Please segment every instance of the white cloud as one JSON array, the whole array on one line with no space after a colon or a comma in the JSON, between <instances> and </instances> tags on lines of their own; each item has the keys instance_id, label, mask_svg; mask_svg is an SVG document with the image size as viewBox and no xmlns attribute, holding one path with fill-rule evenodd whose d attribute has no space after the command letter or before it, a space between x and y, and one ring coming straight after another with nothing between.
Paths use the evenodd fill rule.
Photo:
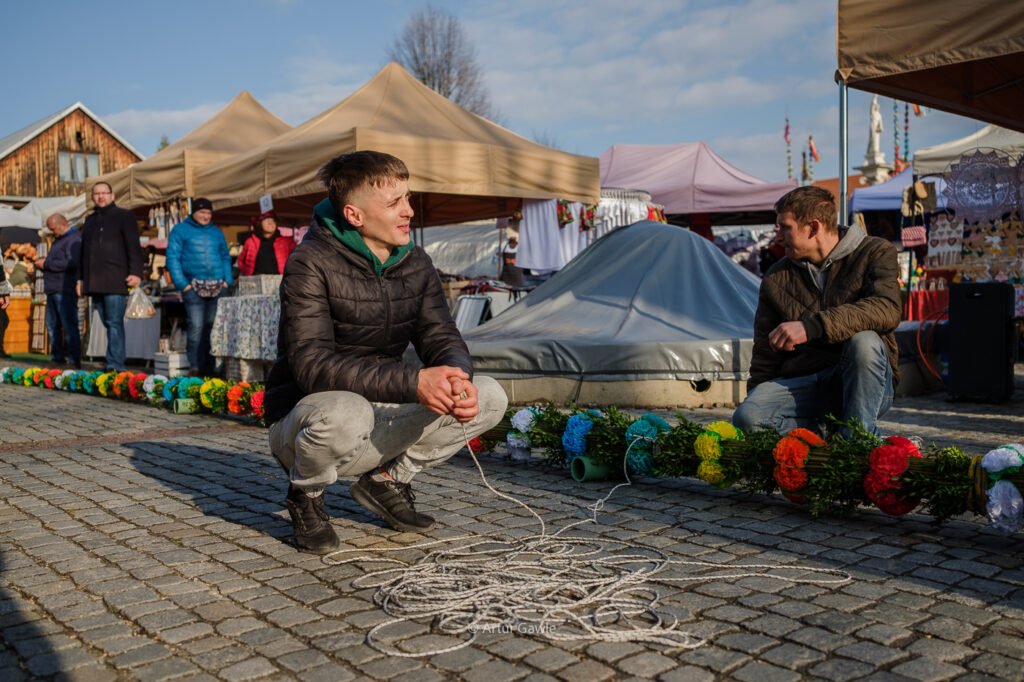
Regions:
<instances>
[{"instance_id":1,"label":"white cloud","mask_svg":"<svg viewBox=\"0 0 1024 682\"><path fill-rule=\"evenodd\" d=\"M207 120L223 108L227 102L201 104L185 109L168 109L164 110L148 109L131 109L104 115L103 120L125 137L131 139L157 137L166 134L173 140Z\"/></svg>"}]
</instances>

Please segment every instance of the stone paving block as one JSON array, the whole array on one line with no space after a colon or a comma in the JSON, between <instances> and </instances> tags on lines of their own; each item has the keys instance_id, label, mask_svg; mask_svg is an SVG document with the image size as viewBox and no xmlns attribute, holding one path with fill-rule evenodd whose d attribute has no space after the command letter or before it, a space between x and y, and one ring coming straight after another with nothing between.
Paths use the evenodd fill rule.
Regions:
<instances>
[{"instance_id":1,"label":"stone paving block","mask_svg":"<svg viewBox=\"0 0 1024 682\"><path fill-rule=\"evenodd\" d=\"M218 676L229 682L241 682L267 676L277 672L279 670L268 660L261 657L254 657L234 664L219 671Z\"/></svg>"},{"instance_id":2,"label":"stone paving block","mask_svg":"<svg viewBox=\"0 0 1024 682\"><path fill-rule=\"evenodd\" d=\"M454 651L436 655L430 658L430 663L438 668L456 673L460 673L482 665L493 659L490 655L472 648L464 648Z\"/></svg>"},{"instance_id":3,"label":"stone paving block","mask_svg":"<svg viewBox=\"0 0 1024 682\"><path fill-rule=\"evenodd\" d=\"M873 666L862 662L839 658L831 658L823 662L814 665L807 669L806 673L812 677L840 682L862 678L874 670Z\"/></svg>"},{"instance_id":4,"label":"stone paving block","mask_svg":"<svg viewBox=\"0 0 1024 682\"><path fill-rule=\"evenodd\" d=\"M172 654L169 649L159 644L151 643L139 647L133 648L123 653L116 656L111 660L114 665L119 668L130 668L160 660L168 657Z\"/></svg>"},{"instance_id":5,"label":"stone paving block","mask_svg":"<svg viewBox=\"0 0 1024 682\"><path fill-rule=\"evenodd\" d=\"M788 682L802 679L801 675L793 671L771 665L767 663L759 662L752 662L735 671L731 674L733 678L742 682Z\"/></svg>"},{"instance_id":6,"label":"stone paving block","mask_svg":"<svg viewBox=\"0 0 1024 682\"><path fill-rule=\"evenodd\" d=\"M779 641L773 638L757 634L736 633L720 636L715 641L716 645L744 653L758 654L765 650L779 645Z\"/></svg>"},{"instance_id":7,"label":"stone paving block","mask_svg":"<svg viewBox=\"0 0 1024 682\"><path fill-rule=\"evenodd\" d=\"M356 678L356 675L347 668L336 663L330 663L301 673L298 678L304 682L347 682Z\"/></svg>"},{"instance_id":8,"label":"stone paving block","mask_svg":"<svg viewBox=\"0 0 1024 682\"><path fill-rule=\"evenodd\" d=\"M582 662L572 665L556 673L557 678L566 682L596 682L616 678L616 672L612 669L596 661L582 661Z\"/></svg>"},{"instance_id":9,"label":"stone paving block","mask_svg":"<svg viewBox=\"0 0 1024 682\"><path fill-rule=\"evenodd\" d=\"M990 675L1000 680L1016 680L1021 678L1021 660L996 654L988 654L977 657L965 665L968 669Z\"/></svg>"},{"instance_id":10,"label":"stone paving block","mask_svg":"<svg viewBox=\"0 0 1024 682\"><path fill-rule=\"evenodd\" d=\"M679 660L700 667L709 669L719 674L726 673L738 667L742 664L750 660L748 656L739 652L731 651L712 645L705 645L679 655Z\"/></svg>"},{"instance_id":11,"label":"stone paving block","mask_svg":"<svg viewBox=\"0 0 1024 682\"><path fill-rule=\"evenodd\" d=\"M579 662L579 657L553 646L545 646L544 648L529 655L521 662L532 667L542 672L549 673L553 673L568 666Z\"/></svg>"},{"instance_id":12,"label":"stone paving block","mask_svg":"<svg viewBox=\"0 0 1024 682\"><path fill-rule=\"evenodd\" d=\"M189 661L176 656L163 659L156 662L140 666L132 670L132 677L139 682L160 682L182 677L199 671L197 667Z\"/></svg>"},{"instance_id":13,"label":"stone paving block","mask_svg":"<svg viewBox=\"0 0 1024 682\"><path fill-rule=\"evenodd\" d=\"M884 667L903 659L907 658L908 654L901 650L871 642L859 642L836 649L832 655L842 656L867 663L877 668Z\"/></svg>"},{"instance_id":14,"label":"stone paving block","mask_svg":"<svg viewBox=\"0 0 1024 682\"><path fill-rule=\"evenodd\" d=\"M965 642L974 637L977 628L970 624L946 617L936 617L916 625L916 629L924 633L946 640L959 643Z\"/></svg>"},{"instance_id":15,"label":"stone paving block","mask_svg":"<svg viewBox=\"0 0 1024 682\"><path fill-rule=\"evenodd\" d=\"M928 658L916 658L904 662L892 668L892 672L916 680L920 680L924 682L937 682L943 680L948 680L958 677L966 672L962 667Z\"/></svg>"},{"instance_id":16,"label":"stone paving block","mask_svg":"<svg viewBox=\"0 0 1024 682\"><path fill-rule=\"evenodd\" d=\"M173 644L179 644L186 641L210 635L214 632L213 627L206 623L192 623L178 627L164 630L159 633L159 638L164 641Z\"/></svg>"},{"instance_id":17,"label":"stone paving block","mask_svg":"<svg viewBox=\"0 0 1024 682\"><path fill-rule=\"evenodd\" d=\"M88 666L95 666L98 661L83 647L79 646L74 648L69 648L54 652L45 652L26 658L25 667L33 677L46 677Z\"/></svg>"}]
</instances>

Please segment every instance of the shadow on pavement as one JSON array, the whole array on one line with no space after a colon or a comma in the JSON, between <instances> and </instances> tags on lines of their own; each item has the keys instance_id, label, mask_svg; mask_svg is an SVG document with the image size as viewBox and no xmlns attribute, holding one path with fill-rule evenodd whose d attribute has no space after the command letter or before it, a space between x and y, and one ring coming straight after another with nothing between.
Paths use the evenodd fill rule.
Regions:
<instances>
[{"instance_id":1,"label":"shadow on pavement","mask_svg":"<svg viewBox=\"0 0 1024 682\"><path fill-rule=\"evenodd\" d=\"M287 476L272 456L239 450L235 451L171 442L137 441L124 444L131 449L131 462L136 470L173 491L188 497L203 514L246 526L291 544L292 527L283 502L288 488ZM330 516L383 527L383 523L349 498L345 480L328 487L325 502Z\"/></svg>"},{"instance_id":2,"label":"shadow on pavement","mask_svg":"<svg viewBox=\"0 0 1024 682\"><path fill-rule=\"evenodd\" d=\"M19 595L7 589L0 584L0 680L7 682L17 682L54 674L60 670L60 663L45 633L37 622L38 616L25 608L26 604ZM6 563L4 555L0 551L0 576L5 575Z\"/></svg>"}]
</instances>

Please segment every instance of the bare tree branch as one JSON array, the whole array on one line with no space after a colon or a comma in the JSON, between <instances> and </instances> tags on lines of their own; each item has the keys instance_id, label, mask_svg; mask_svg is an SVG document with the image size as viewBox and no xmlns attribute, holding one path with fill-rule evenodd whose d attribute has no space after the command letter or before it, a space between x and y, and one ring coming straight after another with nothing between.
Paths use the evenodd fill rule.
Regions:
<instances>
[{"instance_id":1,"label":"bare tree branch","mask_svg":"<svg viewBox=\"0 0 1024 682\"><path fill-rule=\"evenodd\" d=\"M464 108L487 118L493 118L495 113L492 109L489 96L484 85L482 71L477 60L476 50L470 42L457 18L429 5L425 10L411 17L389 51L388 58L401 64L423 83L443 96L455 102Z\"/></svg>"}]
</instances>

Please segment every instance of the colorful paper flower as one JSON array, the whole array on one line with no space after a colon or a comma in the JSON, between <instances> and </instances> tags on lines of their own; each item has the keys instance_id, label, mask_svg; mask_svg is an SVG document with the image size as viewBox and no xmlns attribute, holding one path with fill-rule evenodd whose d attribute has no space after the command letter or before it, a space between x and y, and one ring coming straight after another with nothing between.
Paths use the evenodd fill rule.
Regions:
<instances>
[{"instance_id":1,"label":"colorful paper flower","mask_svg":"<svg viewBox=\"0 0 1024 682\"><path fill-rule=\"evenodd\" d=\"M869 471L864 480L864 491L868 498L883 512L892 515L902 515L910 512L921 502L918 497L907 497L901 494L902 485L899 478L909 467L910 459L923 457L916 445L908 439L896 435L884 439L884 444L873 449L869 455Z\"/></svg>"},{"instance_id":2,"label":"colorful paper flower","mask_svg":"<svg viewBox=\"0 0 1024 682\"><path fill-rule=\"evenodd\" d=\"M722 454L721 443L725 441L743 440L743 433L730 423L725 421L716 421L708 425L704 431L695 438L694 445L694 452L701 461L697 470L698 478L714 485L721 485L726 482L725 473L719 461Z\"/></svg>"},{"instance_id":3,"label":"colorful paper flower","mask_svg":"<svg viewBox=\"0 0 1024 682\"><path fill-rule=\"evenodd\" d=\"M199 390L200 404L204 407L216 413L224 412L227 406L227 396L228 384L224 381L218 378L212 378L205 381L201 384Z\"/></svg>"}]
</instances>

